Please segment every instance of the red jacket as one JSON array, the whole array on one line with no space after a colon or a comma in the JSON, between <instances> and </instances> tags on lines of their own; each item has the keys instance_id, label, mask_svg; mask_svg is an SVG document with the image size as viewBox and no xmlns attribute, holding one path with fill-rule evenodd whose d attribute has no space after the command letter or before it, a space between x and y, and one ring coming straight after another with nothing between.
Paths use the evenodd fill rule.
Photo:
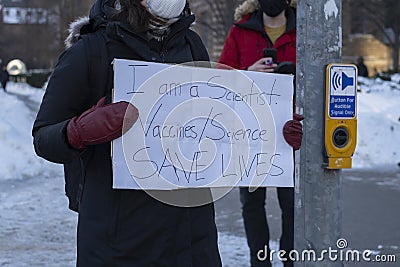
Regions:
<instances>
[{"instance_id":1,"label":"red jacket","mask_svg":"<svg viewBox=\"0 0 400 267\"><path fill-rule=\"evenodd\" d=\"M277 58L278 62L290 61L296 65L296 19L294 11L290 8L286 10L287 24L287 29L285 33L277 39L274 46L265 32L263 22L263 13L259 10L247 15L230 29L219 60L219 63L227 65L236 69L246 69L258 60L263 57L263 49L272 47L277 49Z\"/></svg>"}]
</instances>

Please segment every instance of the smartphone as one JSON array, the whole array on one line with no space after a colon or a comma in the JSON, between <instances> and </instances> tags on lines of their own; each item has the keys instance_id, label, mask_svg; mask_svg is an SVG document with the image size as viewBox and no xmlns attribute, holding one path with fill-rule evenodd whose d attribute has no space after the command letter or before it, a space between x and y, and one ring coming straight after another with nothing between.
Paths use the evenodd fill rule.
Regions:
<instances>
[{"instance_id":1,"label":"smartphone","mask_svg":"<svg viewBox=\"0 0 400 267\"><path fill-rule=\"evenodd\" d=\"M274 48L265 48L263 51L263 57L268 57L272 58L272 63L270 64L274 63L277 63L277 50ZM266 63L267 65L267 62Z\"/></svg>"}]
</instances>

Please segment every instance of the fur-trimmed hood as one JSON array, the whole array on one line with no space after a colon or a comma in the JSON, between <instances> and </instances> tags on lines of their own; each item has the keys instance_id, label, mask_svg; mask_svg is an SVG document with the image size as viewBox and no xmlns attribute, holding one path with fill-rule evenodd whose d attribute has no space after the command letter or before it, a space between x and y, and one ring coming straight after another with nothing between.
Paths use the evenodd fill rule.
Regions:
<instances>
[{"instance_id":1,"label":"fur-trimmed hood","mask_svg":"<svg viewBox=\"0 0 400 267\"><path fill-rule=\"evenodd\" d=\"M79 39L81 35L81 29L84 27L89 25L89 18L90 17L86 16L77 19L71 23L70 23L68 31L68 37L66 38L64 42L67 49L69 48L76 43Z\"/></svg>"},{"instance_id":2,"label":"fur-trimmed hood","mask_svg":"<svg viewBox=\"0 0 400 267\"><path fill-rule=\"evenodd\" d=\"M234 20L237 21L241 20L245 15L252 13L260 8L260 6L258 0L245 0L242 4L237 7L234 14ZM291 6L293 7L297 7L297 0L292 0L291 2Z\"/></svg>"},{"instance_id":3,"label":"fur-trimmed hood","mask_svg":"<svg viewBox=\"0 0 400 267\"><path fill-rule=\"evenodd\" d=\"M120 1L112 0L95 0L89 12L89 16L81 17L70 23L68 31L68 36L64 42L66 47L69 48L79 40L80 36L86 33L93 32L103 25L115 14L116 10L116 4Z\"/></svg>"}]
</instances>

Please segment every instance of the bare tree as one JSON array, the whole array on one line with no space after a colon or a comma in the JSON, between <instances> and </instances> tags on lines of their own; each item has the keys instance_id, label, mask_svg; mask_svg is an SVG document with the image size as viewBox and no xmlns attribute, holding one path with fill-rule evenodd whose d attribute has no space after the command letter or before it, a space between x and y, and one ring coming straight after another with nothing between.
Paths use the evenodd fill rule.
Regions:
<instances>
[{"instance_id":1,"label":"bare tree","mask_svg":"<svg viewBox=\"0 0 400 267\"><path fill-rule=\"evenodd\" d=\"M379 31L382 36L384 40L392 49L393 71L398 72L399 70L399 60L400 38L400 16L398 15L400 12L400 0L370 0L368 1L355 1L351 3L352 7L352 10L357 11L365 12L368 17L368 21L372 22Z\"/></svg>"},{"instance_id":2,"label":"bare tree","mask_svg":"<svg viewBox=\"0 0 400 267\"><path fill-rule=\"evenodd\" d=\"M225 36L229 29L232 25L233 21L233 17L234 11L239 1L225 0L214 1L212 0L204 0L198 2L204 2L201 4L205 4L208 7L209 15L212 19L211 21L203 20L199 21L199 24L212 30L212 31Z\"/></svg>"},{"instance_id":3,"label":"bare tree","mask_svg":"<svg viewBox=\"0 0 400 267\"><path fill-rule=\"evenodd\" d=\"M93 2L92 0L61 0L60 3L60 10L59 14L60 22L60 35L62 45L64 40L67 34L67 31L70 23L79 17L87 16L89 12L90 7Z\"/></svg>"},{"instance_id":4,"label":"bare tree","mask_svg":"<svg viewBox=\"0 0 400 267\"><path fill-rule=\"evenodd\" d=\"M197 17L197 23L204 41L206 39L206 44L214 59L217 59L224 43L227 34L234 21L233 20L234 11L239 4L244 1L236 0L192 0L191 3L192 10L193 10Z\"/></svg>"}]
</instances>

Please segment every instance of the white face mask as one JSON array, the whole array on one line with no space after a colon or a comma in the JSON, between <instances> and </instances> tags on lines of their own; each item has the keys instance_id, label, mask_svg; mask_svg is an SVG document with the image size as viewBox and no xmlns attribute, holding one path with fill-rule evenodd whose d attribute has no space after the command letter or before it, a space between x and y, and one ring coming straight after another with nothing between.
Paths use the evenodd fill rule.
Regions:
<instances>
[{"instance_id":1,"label":"white face mask","mask_svg":"<svg viewBox=\"0 0 400 267\"><path fill-rule=\"evenodd\" d=\"M183 11L186 4L186 0L147 0L147 6L149 10L149 12L156 16L167 19L175 18L179 16Z\"/></svg>"}]
</instances>

